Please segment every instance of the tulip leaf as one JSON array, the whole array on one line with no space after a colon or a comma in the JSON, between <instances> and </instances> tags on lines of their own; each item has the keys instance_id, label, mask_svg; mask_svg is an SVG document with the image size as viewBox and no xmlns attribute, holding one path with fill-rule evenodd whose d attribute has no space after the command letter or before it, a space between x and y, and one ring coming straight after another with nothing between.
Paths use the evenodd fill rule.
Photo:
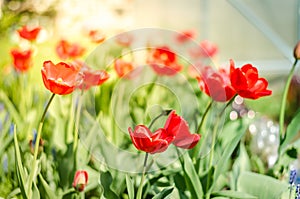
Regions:
<instances>
[{"instance_id":1,"label":"tulip leaf","mask_svg":"<svg viewBox=\"0 0 300 199\"><path fill-rule=\"evenodd\" d=\"M257 197L246 193L235 191L225 190L227 191L220 191L212 193L211 196L215 197L219 196L228 197L234 199L257 199Z\"/></svg>"},{"instance_id":2,"label":"tulip leaf","mask_svg":"<svg viewBox=\"0 0 300 199\"><path fill-rule=\"evenodd\" d=\"M15 152L15 156L16 160L15 160L17 175L17 177L21 192L24 199L26 199L28 198L28 194L26 190L25 173L24 169L22 164L21 155L18 142L16 130L16 125L14 128L14 138Z\"/></svg>"},{"instance_id":3,"label":"tulip leaf","mask_svg":"<svg viewBox=\"0 0 300 199\"><path fill-rule=\"evenodd\" d=\"M134 199L134 186L132 181L129 175L126 175L126 183L128 195L129 199Z\"/></svg>"},{"instance_id":4,"label":"tulip leaf","mask_svg":"<svg viewBox=\"0 0 300 199\"><path fill-rule=\"evenodd\" d=\"M285 136L280 146L280 152L281 154L285 151L288 146L293 140L297 136L300 129L300 111L298 111L298 112L295 117L294 117L289 125L288 125Z\"/></svg>"},{"instance_id":5,"label":"tulip leaf","mask_svg":"<svg viewBox=\"0 0 300 199\"><path fill-rule=\"evenodd\" d=\"M232 125L229 129L234 132L235 132L235 135L228 143L224 149L222 155L218 161L215 172L215 180L217 180L218 176L222 173L224 166L224 164L228 161L232 154L234 150L237 146L243 136L246 131L247 126L237 122L238 123L233 123L229 124ZM222 133L224 133L223 131Z\"/></svg>"},{"instance_id":6,"label":"tulip leaf","mask_svg":"<svg viewBox=\"0 0 300 199\"><path fill-rule=\"evenodd\" d=\"M159 194L155 195L152 199L165 199L170 198L172 193L174 189L174 188L172 185L171 187L167 187L162 190Z\"/></svg>"},{"instance_id":7,"label":"tulip leaf","mask_svg":"<svg viewBox=\"0 0 300 199\"><path fill-rule=\"evenodd\" d=\"M39 175L38 175L42 185L45 191L49 198L57 198L57 197L54 192L47 183L46 181L40 173Z\"/></svg>"},{"instance_id":8,"label":"tulip leaf","mask_svg":"<svg viewBox=\"0 0 300 199\"><path fill-rule=\"evenodd\" d=\"M182 154L184 161L184 171L191 182L191 183L193 187L193 191L195 192L196 196L193 196L197 198L202 198L203 196L203 191L201 183L196 171L193 164L191 159L188 153L184 153Z\"/></svg>"},{"instance_id":9,"label":"tulip leaf","mask_svg":"<svg viewBox=\"0 0 300 199\"><path fill-rule=\"evenodd\" d=\"M280 198L283 193L288 190L289 187L287 183L282 182L274 178L264 175L251 172L243 172L240 176L238 180L237 187L238 191L250 194L257 197L257 198L261 199Z\"/></svg>"},{"instance_id":10,"label":"tulip leaf","mask_svg":"<svg viewBox=\"0 0 300 199\"><path fill-rule=\"evenodd\" d=\"M33 191L32 198L36 199L40 199L40 193L38 188L35 182L33 182Z\"/></svg>"},{"instance_id":11,"label":"tulip leaf","mask_svg":"<svg viewBox=\"0 0 300 199\"><path fill-rule=\"evenodd\" d=\"M101 172L100 175L100 183L103 188L104 192L104 197L111 199L117 199L119 198L117 194L111 189L111 185L113 180L111 173L108 171L104 172Z\"/></svg>"}]
</instances>

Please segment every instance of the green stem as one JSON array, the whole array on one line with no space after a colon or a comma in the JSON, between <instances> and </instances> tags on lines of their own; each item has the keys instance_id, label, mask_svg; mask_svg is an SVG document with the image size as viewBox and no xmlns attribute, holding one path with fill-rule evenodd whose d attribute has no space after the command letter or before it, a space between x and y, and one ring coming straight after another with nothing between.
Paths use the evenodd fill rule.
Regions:
<instances>
[{"instance_id":1,"label":"green stem","mask_svg":"<svg viewBox=\"0 0 300 199\"><path fill-rule=\"evenodd\" d=\"M163 110L161 113L152 120L148 128L151 129L153 125L159 118L163 116L167 116L171 111L172 110Z\"/></svg>"},{"instance_id":2,"label":"green stem","mask_svg":"<svg viewBox=\"0 0 300 199\"><path fill-rule=\"evenodd\" d=\"M28 187L29 198L31 198L32 194L32 185L35 172L36 168L39 145L40 142L42 129L45 117L51 103L55 95L56 94L52 94L52 95L49 100L46 106L40 121L39 125L36 139L35 143L34 154L31 171L30 173Z\"/></svg>"},{"instance_id":3,"label":"green stem","mask_svg":"<svg viewBox=\"0 0 300 199\"><path fill-rule=\"evenodd\" d=\"M78 142L78 137L79 125L80 115L82 104L82 98L83 92L81 92L81 96L79 98L76 114L75 123L74 138L73 146L73 150L74 154L76 154Z\"/></svg>"},{"instance_id":4,"label":"green stem","mask_svg":"<svg viewBox=\"0 0 300 199\"><path fill-rule=\"evenodd\" d=\"M220 118L226 109L234 100L236 96L234 96L225 106L222 110L218 115L217 120L215 125L214 125L212 138L211 149L210 153L208 169L209 169L208 174L206 188L207 198L210 198L210 194L208 190L209 190L210 186L210 181L212 173L212 169L211 168L213 164L214 154L214 148L216 140L218 128L219 126Z\"/></svg>"},{"instance_id":5,"label":"green stem","mask_svg":"<svg viewBox=\"0 0 300 199\"><path fill-rule=\"evenodd\" d=\"M201 129L203 125L205 119L207 115L207 114L209 111L212 105L213 100L211 100L208 104L203 114L202 118L196 131L197 134L200 134Z\"/></svg>"},{"instance_id":6,"label":"green stem","mask_svg":"<svg viewBox=\"0 0 300 199\"><path fill-rule=\"evenodd\" d=\"M212 99L208 104L204 112L200 122L197 128L196 133L199 134L200 134L200 132L205 120L206 120L206 116L207 116L210 109L212 105L213 101ZM200 153L201 147L202 145L198 143L194 149L193 152L193 161L195 162L198 157L199 151Z\"/></svg>"},{"instance_id":7,"label":"green stem","mask_svg":"<svg viewBox=\"0 0 300 199\"><path fill-rule=\"evenodd\" d=\"M280 132L281 138L284 138L284 120L286 104L288 92L292 78L294 73L295 67L297 63L298 59L295 59L295 61L288 75L288 78L285 85L281 103L280 114L279 118Z\"/></svg>"},{"instance_id":8,"label":"green stem","mask_svg":"<svg viewBox=\"0 0 300 199\"><path fill-rule=\"evenodd\" d=\"M150 154L146 153L143 166L143 169L141 181L137 192L137 199L141 199L142 197L142 193L143 185L145 177L147 167L147 163L148 155Z\"/></svg>"}]
</instances>

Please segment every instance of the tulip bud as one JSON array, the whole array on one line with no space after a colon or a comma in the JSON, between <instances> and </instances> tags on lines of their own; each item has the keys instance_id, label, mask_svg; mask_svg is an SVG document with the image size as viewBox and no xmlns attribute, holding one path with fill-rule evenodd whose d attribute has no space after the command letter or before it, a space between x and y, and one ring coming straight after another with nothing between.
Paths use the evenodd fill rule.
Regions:
<instances>
[{"instance_id":1,"label":"tulip bud","mask_svg":"<svg viewBox=\"0 0 300 199\"><path fill-rule=\"evenodd\" d=\"M88 173L84 170L79 170L77 171L76 171L72 185L77 191L82 192L87 184L88 180Z\"/></svg>"},{"instance_id":2,"label":"tulip bud","mask_svg":"<svg viewBox=\"0 0 300 199\"><path fill-rule=\"evenodd\" d=\"M294 58L296 59L300 59L300 40L296 45L294 49Z\"/></svg>"}]
</instances>

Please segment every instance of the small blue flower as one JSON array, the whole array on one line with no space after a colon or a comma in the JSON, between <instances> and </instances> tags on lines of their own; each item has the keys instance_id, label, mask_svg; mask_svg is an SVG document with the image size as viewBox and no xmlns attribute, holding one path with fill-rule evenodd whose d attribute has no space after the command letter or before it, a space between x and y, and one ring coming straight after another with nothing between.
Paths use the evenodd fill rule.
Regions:
<instances>
[{"instance_id":1,"label":"small blue flower","mask_svg":"<svg viewBox=\"0 0 300 199\"><path fill-rule=\"evenodd\" d=\"M12 136L14 132L14 126L13 122L10 126L9 132L9 136L10 134Z\"/></svg>"},{"instance_id":2,"label":"small blue flower","mask_svg":"<svg viewBox=\"0 0 300 199\"><path fill-rule=\"evenodd\" d=\"M297 175L297 171L295 169L291 169L290 174L289 183L290 185L294 185L296 180Z\"/></svg>"},{"instance_id":3,"label":"small blue flower","mask_svg":"<svg viewBox=\"0 0 300 199\"><path fill-rule=\"evenodd\" d=\"M296 194L295 199L300 199L300 184L297 184L296 188L295 193Z\"/></svg>"},{"instance_id":4,"label":"small blue flower","mask_svg":"<svg viewBox=\"0 0 300 199\"><path fill-rule=\"evenodd\" d=\"M3 170L6 174L8 171L8 159L7 154L4 154L2 166L3 166Z\"/></svg>"}]
</instances>

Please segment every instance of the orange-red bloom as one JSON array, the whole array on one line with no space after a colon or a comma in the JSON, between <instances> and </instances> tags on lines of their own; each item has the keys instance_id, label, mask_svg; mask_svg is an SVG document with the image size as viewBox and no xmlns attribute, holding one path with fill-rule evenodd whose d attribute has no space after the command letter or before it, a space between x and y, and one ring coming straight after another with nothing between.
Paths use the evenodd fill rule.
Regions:
<instances>
[{"instance_id":1,"label":"orange-red bloom","mask_svg":"<svg viewBox=\"0 0 300 199\"><path fill-rule=\"evenodd\" d=\"M88 182L88 173L84 170L80 170L76 171L73 181L72 185L75 189L76 190L80 192L84 191L85 188Z\"/></svg>"},{"instance_id":2,"label":"orange-red bloom","mask_svg":"<svg viewBox=\"0 0 300 199\"><path fill-rule=\"evenodd\" d=\"M212 68L213 67L207 66L201 70L201 75L197 78L200 89L202 91L216 101L223 102L225 102L231 99L236 93L234 89L231 85L230 78L230 74L225 69L221 68L217 71Z\"/></svg>"},{"instance_id":3,"label":"orange-red bloom","mask_svg":"<svg viewBox=\"0 0 300 199\"><path fill-rule=\"evenodd\" d=\"M176 146L182 148L186 149L190 149L194 147L198 142L200 139L200 135L198 134L191 134L187 123L182 117L177 115L175 112L176 111L172 111L169 116L165 124L164 128L166 131L168 135L175 135L175 138L172 143Z\"/></svg>"},{"instance_id":4,"label":"orange-red bloom","mask_svg":"<svg viewBox=\"0 0 300 199\"><path fill-rule=\"evenodd\" d=\"M32 50L27 50L23 51L19 49L12 49L11 52L12 57L13 61L13 65L16 71L22 72L26 72L32 65Z\"/></svg>"},{"instance_id":5,"label":"orange-red bloom","mask_svg":"<svg viewBox=\"0 0 300 199\"><path fill-rule=\"evenodd\" d=\"M252 99L257 99L261 97L271 95L272 91L267 89L268 84L267 80L258 76L258 70L250 64L245 65L240 68L235 68L234 61L230 59L230 78L232 86L241 97Z\"/></svg>"},{"instance_id":6,"label":"orange-red bloom","mask_svg":"<svg viewBox=\"0 0 300 199\"><path fill-rule=\"evenodd\" d=\"M72 65L66 64L68 63L61 62L57 64L54 64L50 61L45 61L43 65L43 67L41 71L42 72L42 76L45 87L53 93L55 94L64 95L72 93L82 80L82 75L77 68Z\"/></svg>"},{"instance_id":7,"label":"orange-red bloom","mask_svg":"<svg viewBox=\"0 0 300 199\"><path fill-rule=\"evenodd\" d=\"M116 59L114 62L114 68L116 72L119 77L122 77L132 71L134 68L133 64L131 62L127 62L122 59Z\"/></svg>"},{"instance_id":8,"label":"orange-red bloom","mask_svg":"<svg viewBox=\"0 0 300 199\"><path fill-rule=\"evenodd\" d=\"M98 86L104 83L110 77L108 73L104 70L93 70L87 66L85 66L81 68L81 72L83 73L83 81L79 84L79 88L82 89L88 89L92 86Z\"/></svg>"},{"instance_id":9,"label":"orange-red bloom","mask_svg":"<svg viewBox=\"0 0 300 199\"><path fill-rule=\"evenodd\" d=\"M192 30L187 30L185 31L184 31L180 33L179 32L177 36L176 34L176 41L179 43L184 43L189 41L195 37L195 32Z\"/></svg>"},{"instance_id":10,"label":"orange-red bloom","mask_svg":"<svg viewBox=\"0 0 300 199\"><path fill-rule=\"evenodd\" d=\"M73 59L79 57L83 55L85 51L85 48L76 43L71 43L65 40L60 40L56 47L56 52L59 58L63 59L64 60L69 59Z\"/></svg>"},{"instance_id":11,"label":"orange-red bloom","mask_svg":"<svg viewBox=\"0 0 300 199\"><path fill-rule=\"evenodd\" d=\"M133 41L134 39L133 35L129 33L125 32L123 33L122 33L116 36L115 41L120 45L125 47L129 47Z\"/></svg>"},{"instance_id":12,"label":"orange-red bloom","mask_svg":"<svg viewBox=\"0 0 300 199\"><path fill-rule=\"evenodd\" d=\"M128 130L132 141L135 146L138 150L141 150L152 154L165 151L171 143L178 147L186 149L190 149L194 147L198 142L201 136L197 134L191 134L187 123L184 119L176 114L175 111L172 111L167 119L164 128L157 129L153 134L145 125L139 125L135 127L134 132L129 126Z\"/></svg>"},{"instance_id":13,"label":"orange-red bloom","mask_svg":"<svg viewBox=\"0 0 300 199\"><path fill-rule=\"evenodd\" d=\"M152 154L162 152L166 150L171 142L173 141L174 137L174 135L168 134L165 129L161 128L157 130L153 133L145 126L143 125L137 125L134 130L133 132L129 126L128 130L132 141L135 146L138 150L144 151Z\"/></svg>"},{"instance_id":14,"label":"orange-red bloom","mask_svg":"<svg viewBox=\"0 0 300 199\"><path fill-rule=\"evenodd\" d=\"M23 26L21 29L17 30L18 33L20 37L21 37L27 40L32 41L36 40L37 37L41 29L41 27L29 28L27 26Z\"/></svg>"},{"instance_id":15,"label":"orange-red bloom","mask_svg":"<svg viewBox=\"0 0 300 199\"><path fill-rule=\"evenodd\" d=\"M190 56L194 58L209 58L213 57L218 53L218 49L217 45L207 40L203 40L196 48L192 48L190 51Z\"/></svg>"},{"instance_id":16,"label":"orange-red bloom","mask_svg":"<svg viewBox=\"0 0 300 199\"><path fill-rule=\"evenodd\" d=\"M103 42L105 39L105 35L101 32L98 30L90 30L88 35L92 42L97 43L98 43L98 44Z\"/></svg>"},{"instance_id":17,"label":"orange-red bloom","mask_svg":"<svg viewBox=\"0 0 300 199\"><path fill-rule=\"evenodd\" d=\"M183 66L179 64L178 63L176 54L170 50L170 48L166 46L161 46L163 47L158 47L153 50L150 55L147 61L155 72L159 75L167 75L171 76L176 74L176 73L181 71L183 68Z\"/></svg>"}]
</instances>

